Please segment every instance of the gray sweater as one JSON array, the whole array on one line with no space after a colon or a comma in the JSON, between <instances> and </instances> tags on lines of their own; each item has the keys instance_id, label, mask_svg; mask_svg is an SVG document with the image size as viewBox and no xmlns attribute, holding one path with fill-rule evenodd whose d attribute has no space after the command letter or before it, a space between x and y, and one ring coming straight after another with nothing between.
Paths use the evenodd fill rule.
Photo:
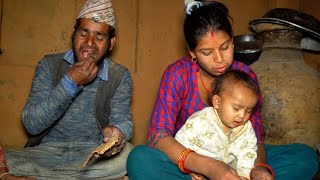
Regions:
<instances>
[{"instance_id":1,"label":"gray sweater","mask_svg":"<svg viewBox=\"0 0 320 180\"><path fill-rule=\"evenodd\" d=\"M37 66L33 80L30 94L22 115L23 122L25 127L30 134L35 135L43 131L52 125L53 126L47 135L43 138L42 142L54 141L55 142L66 142L70 141L83 142L101 142L102 135L99 128L98 122L95 117L95 99L99 82L101 79L97 78L92 82L83 87L81 91L74 97L67 92L62 85L61 82L54 86L49 70L47 59L42 59ZM132 92L132 81L129 72L126 71L120 84L111 100L111 113L109 119L109 124L119 127L125 135L126 140L129 140L132 136L133 126L131 118L130 104Z\"/></svg>"}]
</instances>

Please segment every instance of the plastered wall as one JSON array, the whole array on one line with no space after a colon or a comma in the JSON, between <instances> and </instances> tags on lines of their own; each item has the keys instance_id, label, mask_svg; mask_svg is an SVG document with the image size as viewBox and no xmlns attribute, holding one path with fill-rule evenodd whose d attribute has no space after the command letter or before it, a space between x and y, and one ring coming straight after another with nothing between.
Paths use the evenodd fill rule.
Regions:
<instances>
[{"instance_id":1,"label":"plastered wall","mask_svg":"<svg viewBox=\"0 0 320 180\"><path fill-rule=\"evenodd\" d=\"M85 0L70 0L66 1L58 0L0 0L2 17L0 25L1 32L0 41L0 47L3 52L0 56L0 144L13 147L22 147L26 141L26 136L21 121L21 112L27 99L36 64L44 54L62 52L71 48L70 40L75 19ZM146 142L149 119L153 106L162 74L167 65L184 56L186 52L183 35L183 0L113 0L116 15L117 25L117 43L111 58L129 68L133 79L133 96L132 107L134 126L134 135L132 142L135 146ZM286 7L305 11L320 19L320 15L314 8L319 6L319 2L315 0L302 1L296 0L220 0L228 6L233 20L235 35L239 34L252 33L248 27L249 21L262 16L270 9L277 7ZM312 66L318 67L319 54L305 54Z\"/></svg>"}]
</instances>

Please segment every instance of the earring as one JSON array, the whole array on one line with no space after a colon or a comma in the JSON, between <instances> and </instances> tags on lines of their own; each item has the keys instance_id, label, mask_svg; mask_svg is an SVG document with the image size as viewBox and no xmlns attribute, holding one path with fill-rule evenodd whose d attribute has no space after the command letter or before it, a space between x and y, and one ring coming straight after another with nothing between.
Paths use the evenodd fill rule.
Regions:
<instances>
[{"instance_id":1,"label":"earring","mask_svg":"<svg viewBox=\"0 0 320 180\"><path fill-rule=\"evenodd\" d=\"M197 58L196 57L192 57L192 61L195 62L197 62Z\"/></svg>"}]
</instances>

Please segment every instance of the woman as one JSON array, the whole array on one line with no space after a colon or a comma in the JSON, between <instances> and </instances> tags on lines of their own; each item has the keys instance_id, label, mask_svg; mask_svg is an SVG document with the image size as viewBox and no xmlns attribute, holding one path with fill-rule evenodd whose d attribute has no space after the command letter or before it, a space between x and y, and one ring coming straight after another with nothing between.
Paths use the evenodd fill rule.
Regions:
<instances>
[{"instance_id":1,"label":"woman","mask_svg":"<svg viewBox=\"0 0 320 180\"><path fill-rule=\"evenodd\" d=\"M229 20L228 9L222 4L218 2L201 2L190 0L185 0L186 10L186 16L184 24L184 33L187 43L190 56L181 59L170 65L165 71L162 78L157 99L152 113L148 135L148 145L151 147L143 146L139 146L134 149L129 156L127 164L129 179L201 179L205 177L212 179L241 179L234 170L225 163L200 155L185 148L174 139L175 134L185 122L187 118L197 111L209 105L208 97L212 94L210 85L215 78L230 69L235 69L243 71L248 74L257 82L256 76L250 68L241 62L233 61L233 39L232 28ZM259 100L250 118L258 140L258 156L255 162L255 167L251 170L252 179L273 179L272 174L272 167L275 174L276 179L311 179L316 172L318 167L317 157L313 149L305 145L299 144L283 146L276 146L264 145L264 137L262 123L259 112L261 107L261 94Z\"/></svg>"}]
</instances>

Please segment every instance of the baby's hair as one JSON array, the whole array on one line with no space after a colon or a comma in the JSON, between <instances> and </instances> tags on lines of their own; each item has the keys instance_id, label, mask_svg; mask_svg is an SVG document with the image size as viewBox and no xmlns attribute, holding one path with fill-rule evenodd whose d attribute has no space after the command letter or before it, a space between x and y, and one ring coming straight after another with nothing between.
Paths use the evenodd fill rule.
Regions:
<instances>
[{"instance_id":1,"label":"baby's hair","mask_svg":"<svg viewBox=\"0 0 320 180\"><path fill-rule=\"evenodd\" d=\"M230 70L217 77L213 83L213 95L218 95L220 96L224 91L228 91L233 85L238 84L246 87L256 94L258 97L259 93L259 88L256 83L249 75L244 72L237 70Z\"/></svg>"}]
</instances>

